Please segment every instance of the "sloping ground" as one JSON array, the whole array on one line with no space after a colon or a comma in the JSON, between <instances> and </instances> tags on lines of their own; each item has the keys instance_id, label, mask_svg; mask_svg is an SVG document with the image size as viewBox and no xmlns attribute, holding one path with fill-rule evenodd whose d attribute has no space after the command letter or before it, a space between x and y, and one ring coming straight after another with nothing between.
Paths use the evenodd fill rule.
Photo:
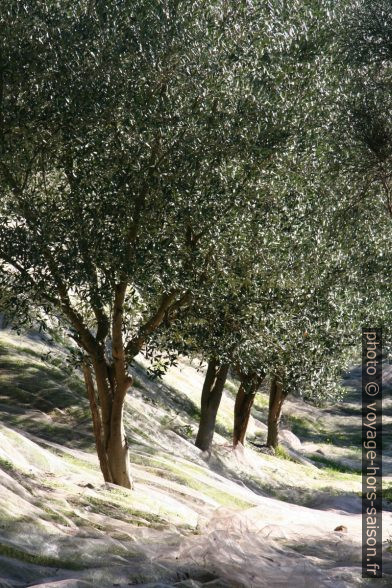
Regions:
<instances>
[{"instance_id":1,"label":"sloping ground","mask_svg":"<svg viewBox=\"0 0 392 588\"><path fill-rule=\"evenodd\" d=\"M135 486L133 492L102 483L94 451L84 390L77 374L65 370L64 355L59 345L48 346L35 337L17 337L4 330L0 334L0 587L54 586L61 587L157 586L264 587L349 587L362 585L360 562L361 555L360 476L350 468L350 452L355 453L354 437L345 441L338 437L344 433L344 415L337 408L319 411L296 401L289 404L285 421L301 438L298 451L313 457L321 447L333 448L318 466L293 463L283 450L280 458L263 454L250 446L233 451L229 447L234 385L229 383L222 403L214 452L209 458L193 446L203 374L187 363L169 371L162 383L149 380L141 364L134 370L136 386L128 402L126 416ZM250 428L255 442L265 435L266 395L260 394ZM384 512L385 580L376 585L392 585L392 555L388 550L392 514ZM328 435L335 435L339 449L327 441ZM352 436L361 432L352 421ZM333 531L342 524L348 532Z\"/></svg>"}]
</instances>

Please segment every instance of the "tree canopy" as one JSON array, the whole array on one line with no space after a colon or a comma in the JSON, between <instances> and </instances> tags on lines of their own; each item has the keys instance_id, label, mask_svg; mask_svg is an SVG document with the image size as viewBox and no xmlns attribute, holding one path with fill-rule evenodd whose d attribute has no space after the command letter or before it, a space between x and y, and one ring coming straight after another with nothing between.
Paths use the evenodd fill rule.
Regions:
<instances>
[{"instance_id":1,"label":"tree canopy","mask_svg":"<svg viewBox=\"0 0 392 588\"><path fill-rule=\"evenodd\" d=\"M327 382L335 385L360 325L369 316L390 321L390 286L384 278L377 285L366 279L389 270L391 203L390 44L387 14L389 2L294 2L289 6L281 2L142 0L107 3L87 0L28 3L4 0L0 13L0 298L20 323L33 315L36 320L58 322L72 337L78 347L90 403L98 453L105 480L131 487L127 441L122 418L125 397L132 383L127 367L145 346L160 352L194 354L228 370L229 364L248 378L268 373L288 391L319 399L327 395Z\"/></svg>"}]
</instances>

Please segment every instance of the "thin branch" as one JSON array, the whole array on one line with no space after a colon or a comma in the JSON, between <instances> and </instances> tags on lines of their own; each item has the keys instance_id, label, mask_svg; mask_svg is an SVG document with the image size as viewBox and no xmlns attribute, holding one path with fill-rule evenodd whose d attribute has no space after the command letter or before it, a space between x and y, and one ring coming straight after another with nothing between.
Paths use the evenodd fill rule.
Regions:
<instances>
[{"instance_id":1,"label":"thin branch","mask_svg":"<svg viewBox=\"0 0 392 588\"><path fill-rule=\"evenodd\" d=\"M109 319L104 309L99 293L99 287L97 270L93 262L91 257L88 253L88 248L82 232L79 235L79 247L85 270L90 279L91 291L90 301L97 323L97 330L96 339L99 341L103 341L109 333ZM64 171L68 181L71 191L75 193L78 187L76 179L72 168L73 166L72 158L67 154L64 164ZM80 207L78 206L79 213L82 214ZM77 194L75 200L77 204L78 202Z\"/></svg>"},{"instance_id":2,"label":"thin branch","mask_svg":"<svg viewBox=\"0 0 392 588\"><path fill-rule=\"evenodd\" d=\"M84 358L83 365L83 372L86 390L90 406L93 428L95 439L97 452L102 472L106 482L111 482L112 480L107 455L104 444L102 420L99 408L97 403L94 383L90 367L87 358Z\"/></svg>"},{"instance_id":3,"label":"thin branch","mask_svg":"<svg viewBox=\"0 0 392 588\"><path fill-rule=\"evenodd\" d=\"M136 336L127 343L125 350L126 356L133 358L140 352L148 336L158 328L162 323L171 304L176 297L177 291L166 293L162 296L158 309L156 311L145 324L140 327Z\"/></svg>"},{"instance_id":4,"label":"thin branch","mask_svg":"<svg viewBox=\"0 0 392 588\"><path fill-rule=\"evenodd\" d=\"M57 265L49 248L46 244L42 244L42 252L56 286L60 299L60 305L63 311L80 335L85 350L92 355L97 355L100 351L99 345L84 322L83 317L73 307L69 298L68 290L57 269ZM23 196L23 193L17 182L10 171L4 163L0 162L2 168L6 179L18 201L23 213L23 216L28 226L33 232L37 232L35 227L39 226L39 220L35 219L31 206L26 210L26 203L20 200Z\"/></svg>"},{"instance_id":5,"label":"thin branch","mask_svg":"<svg viewBox=\"0 0 392 588\"><path fill-rule=\"evenodd\" d=\"M116 388L116 392L125 393L125 386L127 374L126 369L126 363L123 338L122 330L123 322L123 308L126 292L127 284L125 282L115 285L115 291L112 321L112 354L114 361L114 368L117 386ZM117 389L119 385L120 390Z\"/></svg>"}]
</instances>

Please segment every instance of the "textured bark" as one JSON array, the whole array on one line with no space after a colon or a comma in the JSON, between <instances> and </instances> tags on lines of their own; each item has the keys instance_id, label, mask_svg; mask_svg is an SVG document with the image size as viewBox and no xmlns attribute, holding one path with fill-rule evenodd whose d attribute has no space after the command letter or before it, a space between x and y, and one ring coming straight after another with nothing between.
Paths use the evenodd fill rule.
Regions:
<instances>
[{"instance_id":1,"label":"textured bark","mask_svg":"<svg viewBox=\"0 0 392 588\"><path fill-rule=\"evenodd\" d=\"M283 404L285 397L282 384L279 381L275 375L271 381L271 386L269 402L268 429L267 442L267 446L275 449L278 445L279 439L279 426Z\"/></svg>"},{"instance_id":2,"label":"textured bark","mask_svg":"<svg viewBox=\"0 0 392 588\"><path fill-rule=\"evenodd\" d=\"M234 413L233 446L236 447L240 443L245 444L246 433L252 408L256 394L264 378L264 374L260 370L256 373L245 374L238 369L236 370L240 379L240 386L238 390L235 402Z\"/></svg>"},{"instance_id":3,"label":"textured bark","mask_svg":"<svg viewBox=\"0 0 392 588\"><path fill-rule=\"evenodd\" d=\"M126 438L123 421L123 414L125 397L132 380L127 376L120 388L114 374L114 369L101 361L94 363L94 371L100 406L90 401L97 451L103 476L106 481L128 488L132 488L132 479L130 475L128 444ZM89 398L92 397L91 390L92 380L87 387Z\"/></svg>"},{"instance_id":4,"label":"textured bark","mask_svg":"<svg viewBox=\"0 0 392 588\"><path fill-rule=\"evenodd\" d=\"M113 390L114 386L110 379L110 374L108 366L105 360L102 358L99 360L93 359L93 365L99 401L101 416L105 449L106 449L108 440L110 436L112 403L113 399Z\"/></svg>"},{"instance_id":5,"label":"textured bark","mask_svg":"<svg viewBox=\"0 0 392 588\"><path fill-rule=\"evenodd\" d=\"M127 284L123 282L116 285L115 292L112 322L112 349L113 365L108 370L111 392L110 429L108 437L106 440L106 448L110 472L114 483L127 488L132 488L132 481L130 473L128 442L125 433L123 418L124 404L127 391L131 384L132 380L127 373L123 336L122 332L123 318L123 308Z\"/></svg>"},{"instance_id":6,"label":"textured bark","mask_svg":"<svg viewBox=\"0 0 392 588\"><path fill-rule=\"evenodd\" d=\"M107 448L108 462L113 483L128 488L132 488L132 481L130 473L130 464L128 444L125 433L123 422L123 414L124 402L119 399L113 403L111 419L111 426L110 437L108 441Z\"/></svg>"},{"instance_id":7,"label":"textured bark","mask_svg":"<svg viewBox=\"0 0 392 588\"><path fill-rule=\"evenodd\" d=\"M215 429L216 419L217 414L221 400L224 387L228 372L229 366L225 364L219 364L215 359L211 359L208 366L202 392L201 405L201 414L198 433L195 444L198 448L204 451L208 451L211 449L212 441Z\"/></svg>"},{"instance_id":8,"label":"textured bark","mask_svg":"<svg viewBox=\"0 0 392 588\"><path fill-rule=\"evenodd\" d=\"M105 481L108 482L113 482L110 472L108 461L108 457L105 449L102 424L100 412L96 400L96 396L94 384L90 368L86 360L83 365L83 371L87 394L89 400L91 413L92 417L93 429L95 440L97 453L102 473Z\"/></svg>"},{"instance_id":9,"label":"textured bark","mask_svg":"<svg viewBox=\"0 0 392 588\"><path fill-rule=\"evenodd\" d=\"M236 447L240 443L244 444L252 406L254 402L256 391L247 392L243 383L241 383L236 396L234 411L233 446Z\"/></svg>"}]
</instances>

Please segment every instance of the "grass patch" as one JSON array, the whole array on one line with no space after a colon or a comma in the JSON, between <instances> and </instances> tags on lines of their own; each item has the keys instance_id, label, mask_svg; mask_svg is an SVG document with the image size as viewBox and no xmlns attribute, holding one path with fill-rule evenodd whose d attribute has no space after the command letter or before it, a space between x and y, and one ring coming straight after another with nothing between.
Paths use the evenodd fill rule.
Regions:
<instances>
[{"instance_id":1,"label":"grass patch","mask_svg":"<svg viewBox=\"0 0 392 588\"><path fill-rule=\"evenodd\" d=\"M392 502L392 485L388 485L388 486L383 487L382 492L382 497L386 500L390 502Z\"/></svg>"},{"instance_id":2,"label":"grass patch","mask_svg":"<svg viewBox=\"0 0 392 588\"><path fill-rule=\"evenodd\" d=\"M275 450L275 456L279 458L294 462L297 463L291 457L284 446L280 445L278 445L278 446Z\"/></svg>"},{"instance_id":3,"label":"grass patch","mask_svg":"<svg viewBox=\"0 0 392 588\"><path fill-rule=\"evenodd\" d=\"M34 350L32 347L21 344L14 343L9 340L5 341L2 336L2 338L0 341L0 355L8 355L11 350L20 353L28 355L41 360L42 355L42 351L38 350Z\"/></svg>"},{"instance_id":4,"label":"grass patch","mask_svg":"<svg viewBox=\"0 0 392 588\"><path fill-rule=\"evenodd\" d=\"M218 413L215 429L216 432L223 437L229 440L232 438L233 430L233 422L232 424L233 419L225 416L221 414L220 416Z\"/></svg>"},{"instance_id":5,"label":"grass patch","mask_svg":"<svg viewBox=\"0 0 392 588\"><path fill-rule=\"evenodd\" d=\"M239 508L240 509L251 508L254 504L245 500L236 497L227 492L215 488L207 483L195 478L194 475L205 475L203 468L195 464L181 464L177 466L155 457L140 456L133 454L130 460L134 463L149 467L149 471L158 476L190 488L199 492L214 500L219 504L223 506Z\"/></svg>"},{"instance_id":6,"label":"grass patch","mask_svg":"<svg viewBox=\"0 0 392 588\"><path fill-rule=\"evenodd\" d=\"M195 490L199 491L208 496L214 500L222 506L230 507L234 507L243 510L248 509L255 506L253 503L237 497L229 493L215 488L197 480L192 479L188 479L185 483L191 488Z\"/></svg>"},{"instance_id":7,"label":"grass patch","mask_svg":"<svg viewBox=\"0 0 392 588\"><path fill-rule=\"evenodd\" d=\"M239 387L232 382L227 380L224 387L230 394L234 396L236 395Z\"/></svg>"},{"instance_id":8,"label":"grass patch","mask_svg":"<svg viewBox=\"0 0 392 588\"><path fill-rule=\"evenodd\" d=\"M0 458L0 468L4 471L11 473L15 473L16 469L14 465L8 460L1 457Z\"/></svg>"},{"instance_id":9,"label":"grass patch","mask_svg":"<svg viewBox=\"0 0 392 588\"><path fill-rule=\"evenodd\" d=\"M126 522L140 526L159 527L168 525L168 521L153 513L132 508L116 503L91 496L87 496L83 499L94 513L99 514L104 514L112 518L119 519Z\"/></svg>"},{"instance_id":10,"label":"grass patch","mask_svg":"<svg viewBox=\"0 0 392 588\"><path fill-rule=\"evenodd\" d=\"M46 353L44 348L38 352L26 346L14 344L3 338L0 342L0 368L5 371L1 375L1 402L12 405L17 404L34 408L47 412L54 408L64 409L76 404L86 404L84 389L84 385L78 373L71 370L65 362L65 356L50 352Z\"/></svg>"},{"instance_id":11,"label":"grass patch","mask_svg":"<svg viewBox=\"0 0 392 588\"><path fill-rule=\"evenodd\" d=\"M317 463L324 465L326 470L334 472L346 473L361 474L361 469L348 466L334 460L315 454L311 454L311 460Z\"/></svg>"},{"instance_id":12,"label":"grass patch","mask_svg":"<svg viewBox=\"0 0 392 588\"><path fill-rule=\"evenodd\" d=\"M56 448L51 447L50 450L58 456L63 459L71 465L76 467L82 469L90 471L96 471L98 466L96 466L87 461L85 461L70 454L66 452L62 452L62 451Z\"/></svg>"},{"instance_id":13,"label":"grass patch","mask_svg":"<svg viewBox=\"0 0 392 588\"><path fill-rule=\"evenodd\" d=\"M269 402L269 396L266 394L260 392L256 394L254 402L254 407L258 410L262 412L264 412L267 408L268 410Z\"/></svg>"},{"instance_id":14,"label":"grass patch","mask_svg":"<svg viewBox=\"0 0 392 588\"><path fill-rule=\"evenodd\" d=\"M70 527L69 521L62 515L56 511L47 506L41 505L42 504L37 504L38 507L45 512L45 516L41 517L45 520L63 525L63 526ZM74 513L70 513L71 515Z\"/></svg>"},{"instance_id":15,"label":"grass patch","mask_svg":"<svg viewBox=\"0 0 392 588\"><path fill-rule=\"evenodd\" d=\"M306 417L302 417L294 415L289 415L285 414L284 417L284 421L289 425L291 429L294 434L301 438L306 437L312 437L315 433L321 435L325 433L323 428Z\"/></svg>"},{"instance_id":16,"label":"grass patch","mask_svg":"<svg viewBox=\"0 0 392 588\"><path fill-rule=\"evenodd\" d=\"M228 492L215 488L207 483L199 480L192 477L192 473L201 472L197 465L193 468L184 465L180 468L172 465L167 465L167 467L176 477L177 482L202 493L216 501L219 505L230 507L235 507L241 509L251 508L254 504L250 502L234 496ZM187 470L191 470L188 476L186 474Z\"/></svg>"},{"instance_id":17,"label":"grass patch","mask_svg":"<svg viewBox=\"0 0 392 588\"><path fill-rule=\"evenodd\" d=\"M75 570L81 570L85 568L80 563L73 561L63 560L53 557L29 553L16 548L10 545L0 543L0 555L28 563L42 566Z\"/></svg>"}]
</instances>

